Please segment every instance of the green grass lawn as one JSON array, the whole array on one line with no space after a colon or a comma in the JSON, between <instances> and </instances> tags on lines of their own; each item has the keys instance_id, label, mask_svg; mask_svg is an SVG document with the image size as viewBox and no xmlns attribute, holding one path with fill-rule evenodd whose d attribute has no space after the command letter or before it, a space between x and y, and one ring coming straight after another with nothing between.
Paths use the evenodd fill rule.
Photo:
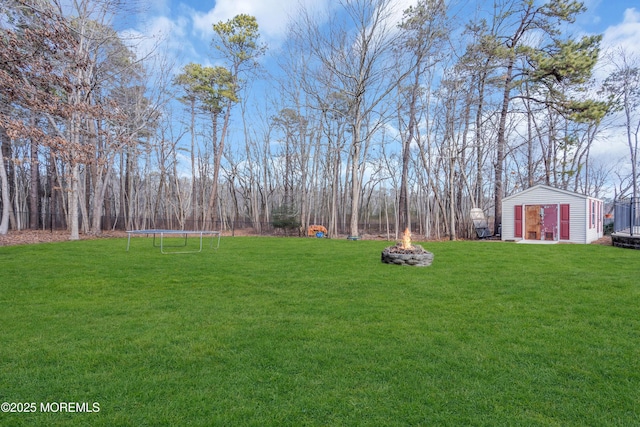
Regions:
<instances>
[{"instance_id":1,"label":"green grass lawn","mask_svg":"<svg viewBox=\"0 0 640 427\"><path fill-rule=\"evenodd\" d=\"M419 268L381 264L380 253L391 242L279 238L223 237L219 251L207 249L198 254L162 255L149 238L134 238L127 253L125 238L0 248L0 402L36 403L36 413L0 413L0 426L236 426L366 426L640 426L640 252L596 245L522 245L494 242L429 242L421 244L436 255L432 266ZM41 412L41 403L98 402L99 413Z\"/></svg>"}]
</instances>

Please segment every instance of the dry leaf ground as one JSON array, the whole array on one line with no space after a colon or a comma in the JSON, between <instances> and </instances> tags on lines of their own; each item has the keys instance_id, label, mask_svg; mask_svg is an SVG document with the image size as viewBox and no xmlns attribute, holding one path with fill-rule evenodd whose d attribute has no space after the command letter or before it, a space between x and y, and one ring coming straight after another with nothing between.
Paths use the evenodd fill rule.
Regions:
<instances>
[{"instance_id":1,"label":"dry leaf ground","mask_svg":"<svg viewBox=\"0 0 640 427\"><path fill-rule=\"evenodd\" d=\"M66 241L69 240L70 232L65 230L22 230L16 231L11 229L7 235L0 235L0 246L8 246L40 243ZM80 239L85 240L101 238L126 237L126 233L121 231L105 231L100 236L80 234Z\"/></svg>"}]
</instances>

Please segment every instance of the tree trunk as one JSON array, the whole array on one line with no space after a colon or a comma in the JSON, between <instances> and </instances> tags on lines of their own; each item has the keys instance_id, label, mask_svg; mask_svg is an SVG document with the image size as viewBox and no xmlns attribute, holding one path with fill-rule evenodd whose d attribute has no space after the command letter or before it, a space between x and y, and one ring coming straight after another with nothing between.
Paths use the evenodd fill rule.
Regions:
<instances>
[{"instance_id":1,"label":"tree trunk","mask_svg":"<svg viewBox=\"0 0 640 427\"><path fill-rule=\"evenodd\" d=\"M351 212L349 232L351 236L358 236L359 205L360 199L361 185L359 175L359 160L360 156L361 142L358 140L360 132L354 129L354 140L351 152L351 180L352 178L351 187Z\"/></svg>"},{"instance_id":2,"label":"tree trunk","mask_svg":"<svg viewBox=\"0 0 640 427\"><path fill-rule=\"evenodd\" d=\"M108 186L108 182L110 179L112 168L111 166L112 162L108 162L106 166L98 166L98 172L95 178L94 192L92 216L91 234L100 235L102 230L102 215L105 210L105 197Z\"/></svg>"},{"instance_id":3,"label":"tree trunk","mask_svg":"<svg viewBox=\"0 0 640 427\"><path fill-rule=\"evenodd\" d=\"M220 142L217 144L217 129L218 113L214 113L212 118L213 130L213 139L212 143L213 147L214 162L213 169L213 181L211 187L211 192L208 207L208 216L211 220L211 229L216 229L216 221L218 219L218 205L217 200L219 175L221 160L223 153L226 133L228 126L230 115L231 103L228 103L224 117L223 128L220 137Z\"/></svg>"},{"instance_id":4,"label":"tree trunk","mask_svg":"<svg viewBox=\"0 0 640 427\"><path fill-rule=\"evenodd\" d=\"M190 123L191 145L191 151L190 155L191 165L191 172L192 176L191 181L191 198L192 220L194 229L198 229L199 225L197 220L199 217L198 198L197 189L197 173L195 157L195 150L196 146L195 139L195 97L192 97L190 104Z\"/></svg>"},{"instance_id":5,"label":"tree trunk","mask_svg":"<svg viewBox=\"0 0 640 427\"><path fill-rule=\"evenodd\" d=\"M9 218L11 203L9 192L9 183L5 166L4 157L2 151L2 147L4 138L0 138L0 188L2 203L2 213L0 221L0 235L5 235L8 233L9 223ZM4 129L2 129L2 134L5 135Z\"/></svg>"},{"instance_id":6,"label":"tree trunk","mask_svg":"<svg viewBox=\"0 0 640 427\"><path fill-rule=\"evenodd\" d=\"M39 189L40 186L39 177L38 146L38 143L31 138L30 155L30 180L31 178L29 193L29 200L30 204L29 213L29 228L33 230L38 229L39 221Z\"/></svg>"},{"instance_id":7,"label":"tree trunk","mask_svg":"<svg viewBox=\"0 0 640 427\"><path fill-rule=\"evenodd\" d=\"M494 232L498 231L502 224L502 201L504 194L503 182L505 153L506 149L506 122L509 111L510 94L512 77L514 65L514 59L510 57L505 76L502 104L497 135L497 144L495 168L494 197L494 207L495 211L494 228Z\"/></svg>"},{"instance_id":8,"label":"tree trunk","mask_svg":"<svg viewBox=\"0 0 640 427\"><path fill-rule=\"evenodd\" d=\"M82 230L85 234L89 232L89 225L90 223L88 211L88 205L91 194L91 186L89 178L89 174L86 166L80 176L85 178L81 181L79 181L78 190L79 197L78 200L78 204L82 220L81 224L82 226Z\"/></svg>"},{"instance_id":9,"label":"tree trunk","mask_svg":"<svg viewBox=\"0 0 640 427\"><path fill-rule=\"evenodd\" d=\"M68 212L69 218L68 222L70 231L70 240L79 240L79 183L80 177L78 164L74 163L72 166L70 189L68 201Z\"/></svg>"}]
</instances>

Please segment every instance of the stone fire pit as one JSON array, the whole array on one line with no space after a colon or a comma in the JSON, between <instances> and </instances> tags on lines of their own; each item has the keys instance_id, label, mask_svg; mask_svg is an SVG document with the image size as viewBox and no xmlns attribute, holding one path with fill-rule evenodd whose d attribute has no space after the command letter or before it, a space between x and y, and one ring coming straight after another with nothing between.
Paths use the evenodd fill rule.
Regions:
<instances>
[{"instance_id":1,"label":"stone fire pit","mask_svg":"<svg viewBox=\"0 0 640 427\"><path fill-rule=\"evenodd\" d=\"M425 250L422 246L410 244L410 233L408 229L404 232L403 242L397 243L396 245L385 248L382 252L381 257L381 261L384 263L400 265L421 266L430 266L433 260L434 254Z\"/></svg>"}]
</instances>

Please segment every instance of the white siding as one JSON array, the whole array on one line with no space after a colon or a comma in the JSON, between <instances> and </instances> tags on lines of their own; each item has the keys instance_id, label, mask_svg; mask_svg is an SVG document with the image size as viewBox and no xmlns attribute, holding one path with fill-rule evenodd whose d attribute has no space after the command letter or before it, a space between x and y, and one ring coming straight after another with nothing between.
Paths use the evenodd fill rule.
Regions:
<instances>
[{"instance_id":1,"label":"white siding","mask_svg":"<svg viewBox=\"0 0 640 427\"><path fill-rule=\"evenodd\" d=\"M586 208L586 213L587 217L585 222L585 226L586 242L589 243L598 239L603 236L602 227L602 217L603 213L602 210L601 201L593 198L589 198L587 202L585 202ZM590 222L588 216L590 211L589 209L589 205L592 201L595 202L595 224L590 228Z\"/></svg>"},{"instance_id":2,"label":"white siding","mask_svg":"<svg viewBox=\"0 0 640 427\"><path fill-rule=\"evenodd\" d=\"M519 205L523 205L523 221L525 217L524 212L524 206L531 205L556 204L558 205L565 204L570 204L570 233L568 242L579 243L589 243L603 236L598 227L598 218L596 213L596 227L589 229L589 203L593 200L598 200L583 195L542 185L538 185L522 192L503 199L502 224L502 240L515 240L515 206ZM558 227L560 227L560 221L558 218Z\"/></svg>"},{"instance_id":3,"label":"white siding","mask_svg":"<svg viewBox=\"0 0 640 427\"><path fill-rule=\"evenodd\" d=\"M579 243L588 243L587 241L588 215L588 199L583 198L575 200L571 203L570 210L570 242Z\"/></svg>"}]
</instances>

